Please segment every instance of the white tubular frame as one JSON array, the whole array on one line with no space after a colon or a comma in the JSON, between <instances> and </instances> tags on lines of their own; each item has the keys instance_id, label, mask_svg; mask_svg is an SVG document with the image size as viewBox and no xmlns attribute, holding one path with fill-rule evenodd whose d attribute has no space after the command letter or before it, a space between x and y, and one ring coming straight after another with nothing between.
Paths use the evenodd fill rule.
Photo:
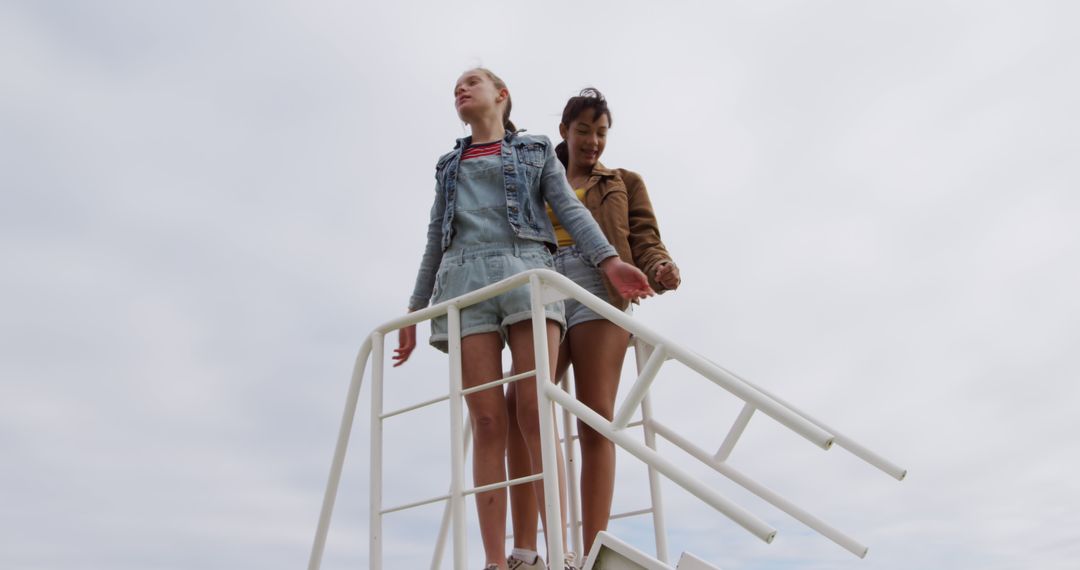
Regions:
<instances>
[{"instance_id":1,"label":"white tubular frame","mask_svg":"<svg viewBox=\"0 0 1080 570\"><path fill-rule=\"evenodd\" d=\"M470 494L543 479L547 521L561 521L556 455L558 441L551 404L556 402L564 409L564 424L569 426L573 415L648 465L652 508L612 516L619 517L652 512L659 560L669 561L657 474L662 474L767 543L772 541L777 531L756 516L719 495L714 489L686 473L655 451L655 435L660 435L728 478L861 557L866 555L866 547L727 465L725 461L755 411L760 411L827 451L834 442L899 480L906 471L760 388L658 334L554 271L538 268L382 324L363 342L355 363L308 566L309 570L320 568L364 373L370 354L376 354L372 364L370 518L369 569L382 569L382 515L441 500L449 501L443 527L453 528L454 570L468 569L464 498ZM530 286L536 370L489 382L492 387L536 375L543 462L542 474L467 489L464 466L468 434L463 406L463 394L489 386L462 389L460 310L526 284ZM551 381L546 319L543 305L570 297L633 334L639 374L613 421L604 419ZM451 489L447 495L389 508L382 506L382 468L383 420L446 399L450 402ZM746 403L716 455L710 454L652 418L648 389L666 360L677 360ZM384 339L388 333L446 314L449 323L449 395L387 413L383 412ZM548 554L556 562L564 555L560 532L548 532ZM645 443L627 434L628 427L643 426ZM580 543L577 533L578 517L571 515L571 536L576 549ZM441 540L432 563L433 570L441 565L442 547ZM635 408L642 408L642 421L629 422ZM573 438L567 430L565 442L569 448ZM577 510L577 497L572 497L572 506Z\"/></svg>"},{"instance_id":2,"label":"white tubular frame","mask_svg":"<svg viewBox=\"0 0 1080 570\"><path fill-rule=\"evenodd\" d=\"M660 486L659 473L651 464L647 464L650 489L651 511L653 519L654 533L656 548L656 558L665 563L670 563L667 544L667 532ZM652 417L651 398L647 392L641 402L644 439L646 446L655 451L656 443L655 433L650 424ZM643 370L651 355L652 347L635 337L632 342L635 350L635 358L639 375Z\"/></svg>"},{"instance_id":3,"label":"white tubular frame","mask_svg":"<svg viewBox=\"0 0 1080 570\"><path fill-rule=\"evenodd\" d=\"M583 550L583 526L578 478L579 474L573 442L579 438L575 431L575 416L571 411L563 409L563 441L565 445L566 468L569 499L569 518L568 525L573 551L588 556ZM650 499L650 506L646 508L622 512L612 512L608 520L613 520L651 514L653 521L656 558L668 564L667 535L660 484L659 473L652 465L646 464L649 479ZM643 426L645 446L656 451L655 433L647 422L652 418L651 401L646 391L640 403L641 420L626 423L625 427ZM640 377L643 373L647 361L652 352L653 348L633 337L630 343L634 350L637 371ZM568 369L560 384L565 392L572 395L575 381L573 373ZM444 541L444 536L440 534L440 541Z\"/></svg>"},{"instance_id":4,"label":"white tubular frame","mask_svg":"<svg viewBox=\"0 0 1080 570\"><path fill-rule=\"evenodd\" d=\"M547 327L544 299L544 288L540 275L535 272L530 272L529 279L532 309L532 324L534 340L534 360L536 367L536 380L543 469L543 490L545 497L546 518L549 528L558 529L547 532L547 539L549 560L558 562L564 559L561 506L559 484L557 454L558 437L555 430L552 402L554 393L564 395L563 391L552 382L549 353Z\"/></svg>"},{"instance_id":5,"label":"white tubular frame","mask_svg":"<svg viewBox=\"0 0 1080 570\"><path fill-rule=\"evenodd\" d=\"M580 489L579 488L577 463L574 442L576 438L574 415L563 409L563 437L565 466L567 478L566 482L568 491L568 538L571 543L572 551L584 555L582 537L582 525ZM573 375L568 369L561 381L562 388L568 395L572 395L573 385Z\"/></svg>"}]
</instances>

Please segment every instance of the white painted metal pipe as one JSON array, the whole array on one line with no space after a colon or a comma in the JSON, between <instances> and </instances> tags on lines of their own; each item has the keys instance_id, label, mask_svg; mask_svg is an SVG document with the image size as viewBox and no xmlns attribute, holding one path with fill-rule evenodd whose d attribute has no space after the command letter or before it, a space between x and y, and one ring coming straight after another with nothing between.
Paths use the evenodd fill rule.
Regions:
<instances>
[{"instance_id":1,"label":"white painted metal pipe","mask_svg":"<svg viewBox=\"0 0 1080 570\"><path fill-rule=\"evenodd\" d=\"M499 489L521 484L530 483L541 479L543 475L540 473L521 477L506 481L502 481L481 486L466 489L462 492L465 496ZM437 496L404 504L382 510L382 515L403 511L409 509L450 499L451 493Z\"/></svg>"},{"instance_id":2,"label":"white painted metal pipe","mask_svg":"<svg viewBox=\"0 0 1080 570\"><path fill-rule=\"evenodd\" d=\"M728 433L714 457L715 460L721 462L726 461L748 424L755 410L751 404L746 403L740 412Z\"/></svg>"},{"instance_id":3,"label":"white painted metal pipe","mask_svg":"<svg viewBox=\"0 0 1080 570\"><path fill-rule=\"evenodd\" d=\"M488 484L478 487L468 489L464 491L465 495L481 493L516 485L534 482L543 478L543 472L535 474L529 475L506 481L502 481Z\"/></svg>"},{"instance_id":4,"label":"white painted metal pipe","mask_svg":"<svg viewBox=\"0 0 1080 570\"><path fill-rule=\"evenodd\" d=\"M652 465L648 465L648 472L656 549L657 558L666 563L670 560L668 553L666 522L658 471ZM647 419L652 418L651 403L651 396L647 394L641 403L642 408L644 439L647 447L655 451L656 447L655 433L647 423Z\"/></svg>"},{"instance_id":5,"label":"white painted metal pipe","mask_svg":"<svg viewBox=\"0 0 1080 570\"><path fill-rule=\"evenodd\" d=\"M658 345L654 349L635 381L622 405L613 418L612 425L613 429L620 430L625 428L640 405L666 358L666 353L664 345Z\"/></svg>"},{"instance_id":6,"label":"white painted metal pipe","mask_svg":"<svg viewBox=\"0 0 1080 570\"><path fill-rule=\"evenodd\" d=\"M578 472L574 442L576 438L574 433L575 427L574 417L568 410L562 409L564 437L560 440L564 446L566 484L568 488L568 534L572 551L583 554L581 507ZM560 384L563 390L570 396L573 392L573 374L567 369Z\"/></svg>"},{"instance_id":7,"label":"white painted metal pipe","mask_svg":"<svg viewBox=\"0 0 1080 570\"><path fill-rule=\"evenodd\" d=\"M350 437L363 376L372 347L374 333L363 341L356 358L349 387L347 392L344 410L339 429L337 441L322 505L317 529L309 559L308 570L319 570L324 550L337 492Z\"/></svg>"},{"instance_id":8,"label":"white painted metal pipe","mask_svg":"<svg viewBox=\"0 0 1080 570\"><path fill-rule=\"evenodd\" d=\"M464 415L463 410L460 311L457 305L450 305L447 310L448 324L448 337L450 384L450 398L451 478L451 489L450 498L455 570L467 570L467 535L464 496L464 453L462 420Z\"/></svg>"},{"instance_id":9,"label":"white painted metal pipe","mask_svg":"<svg viewBox=\"0 0 1080 570\"><path fill-rule=\"evenodd\" d=\"M546 355L546 327L542 304L563 296L571 296L610 321L634 334L636 345L663 344L668 346L668 359L678 360L746 402L743 413L749 416L752 409L758 409L823 448L828 448L834 441L857 456L899 480L904 478L906 471L878 455L772 394L726 370L705 358L677 345L667 342L663 338L584 290L565 277L549 270L531 270L457 298L403 316L383 324L366 340L360 350L347 396L345 409L321 511L319 523L309 560L309 570L318 570L324 550L330 522L352 425L355 414L355 408L367 361L373 347L375 335L379 337L380 361L378 365L379 403L381 412L382 366L382 350L383 336L404 326L421 322L446 313L450 322L456 322L456 333L451 334L450 345L457 348L451 351L451 384L457 384L456 398L451 398L451 416L455 414L453 400L457 399L458 417L460 421L462 404L460 338L460 308L488 299L528 283L538 292L540 304L534 296L533 311L534 350L538 353L537 363L543 363L544 370L536 370L539 403L549 407L552 400L558 401L588 424L602 433L604 432L589 421L607 423L609 430L612 425L583 405L576 409L574 404L580 404L570 396L547 387L548 382L538 381L545 376L550 376ZM452 440L452 461L458 464L452 468L450 507L456 504L458 508L451 508L451 518L453 522L455 545L455 568L465 568L465 533L463 500L464 456L464 444L459 436L457 445ZM653 483L657 470L730 517L720 506L739 508L733 505L725 505L725 500L717 494L714 498L708 494L700 495L689 488L669 472L674 466L657 463L662 469L655 469L650 465L650 477L651 489L654 493L653 502L654 526L663 527L662 509L659 503L659 486ZM653 460L644 458L651 454L663 461L653 450L655 443L654 431L647 420L644 427L646 442L653 441L635 450L635 442L627 439L621 429L619 438L608 436L621 446L650 464ZM372 557L375 561L371 568L378 568L381 563L381 522L372 526ZM736 427L742 424L740 429L733 428L718 454L726 458L745 425L745 421L737 420ZM551 417L541 413L542 447L545 439L557 440L557 435L553 437L554 423ZM733 481L742 476L748 486L757 484L713 456L709 460L725 469ZM373 415L372 422L380 421L378 428L381 440L381 419L400 413L435 403L431 401L412 406L409 410L399 410L390 414ZM657 552L666 561L666 544L661 544L664 539L661 529L657 528ZM558 497L558 480L548 474L545 478L545 487L554 487L554 493L549 492L550 497ZM641 399L642 415L646 420L650 419L648 392L642 389L645 394ZM372 505L381 506L381 475L373 478L372 487L379 486L378 497ZM548 520L558 521L558 500L548 502L546 513L555 510L556 516ZM552 464L551 470L556 470L553 457L549 459L548 450L544 449L544 465ZM549 535L549 548L552 554L561 555L561 543L552 550L551 539ZM461 423L451 427L451 431L461 435ZM568 432L566 443L572 442L573 438ZM381 458L381 441L376 451ZM639 358L639 373L643 363ZM544 351L539 350L541 343L545 347ZM455 477L457 483L456 494L454 486ZM775 530L766 539L771 540ZM549 448L557 445L553 440ZM629 422L619 424L629 426ZM771 492L762 487L763 492ZM549 429L543 429L546 423ZM680 471L675 475L684 475Z\"/></svg>"},{"instance_id":10,"label":"white painted metal pipe","mask_svg":"<svg viewBox=\"0 0 1080 570\"><path fill-rule=\"evenodd\" d=\"M827 450L831 448L834 438L832 434L820 428L745 382L729 372L694 353L678 346L672 346L669 351L678 360L720 386L725 388L756 408L823 449Z\"/></svg>"},{"instance_id":11,"label":"white painted metal pipe","mask_svg":"<svg viewBox=\"0 0 1080 570\"><path fill-rule=\"evenodd\" d=\"M546 390L551 398L564 407L569 409L579 418L599 433L603 435L643 461L656 467L658 471L762 540L768 543L772 541L776 534L776 530L763 521L739 506L726 499L704 483L686 473L665 458L632 437L626 431L614 431L607 420L580 402L563 393L554 386Z\"/></svg>"},{"instance_id":12,"label":"white painted metal pipe","mask_svg":"<svg viewBox=\"0 0 1080 570\"><path fill-rule=\"evenodd\" d=\"M438 570L441 566L450 522L451 512L451 505L448 500L445 505L439 531L436 542L436 546L432 559L431 570ZM470 419L466 416L463 425L463 435L462 440L464 453L467 453L471 440L471 424Z\"/></svg>"},{"instance_id":13,"label":"white painted metal pipe","mask_svg":"<svg viewBox=\"0 0 1080 570\"><path fill-rule=\"evenodd\" d=\"M500 379L463 390L462 394L467 395L530 377L534 374L534 371L530 371L517 375ZM438 403L445 401L449 399L449 395L445 395L417 403L412 405L389 412L385 412L382 416L383 419L399 415Z\"/></svg>"},{"instance_id":14,"label":"white painted metal pipe","mask_svg":"<svg viewBox=\"0 0 1080 570\"><path fill-rule=\"evenodd\" d=\"M518 274L501 282L473 291L467 294L397 318L384 323L375 330L388 333L407 325L419 323L443 314L451 304L463 307L494 297L528 282L532 275L541 275L545 284L564 295L571 296L600 315L631 332L638 340L654 345L666 342L661 336L642 326L604 301L596 298L564 276L550 270L537 269ZM709 378L737 396L756 405L760 410L825 449L835 440L850 452L899 480L905 478L906 470L889 461L789 404L768 391L735 375L702 357L696 357L707 364L706 369L718 369L726 378L723 382L705 373ZM743 398L743 393L732 389L724 383L733 379L765 398ZM769 404L779 404L791 411L778 412L775 406ZM680 355L670 355L681 361L684 354L689 352L680 349ZM796 416L798 420L780 419L784 416Z\"/></svg>"},{"instance_id":15,"label":"white painted metal pipe","mask_svg":"<svg viewBox=\"0 0 1080 570\"><path fill-rule=\"evenodd\" d=\"M543 277L553 287L561 290L584 305L653 346L664 345L671 356L736 396L750 403L767 415L824 449L831 447L833 440L832 435L781 405L758 389L708 360L669 341L653 331L641 325L630 317L587 291L566 277L550 270L531 270L531 272L543 272Z\"/></svg>"},{"instance_id":16,"label":"white painted metal pipe","mask_svg":"<svg viewBox=\"0 0 1080 570\"><path fill-rule=\"evenodd\" d=\"M446 539L448 527L450 523L451 510L449 501L447 501L444 506L443 514L440 525L440 529L436 539L435 549L432 556L432 561L430 566L430 570L439 570L441 566L445 550Z\"/></svg>"},{"instance_id":17,"label":"white painted metal pipe","mask_svg":"<svg viewBox=\"0 0 1080 570\"><path fill-rule=\"evenodd\" d=\"M449 396L447 395L434 398L388 412L382 414L381 419L385 419L399 415L448 400Z\"/></svg>"},{"instance_id":18,"label":"white painted metal pipe","mask_svg":"<svg viewBox=\"0 0 1080 570\"><path fill-rule=\"evenodd\" d=\"M516 382L531 377L535 374L535 370L530 370L525 372L495 380L466 389L462 391L462 395L467 395L482 391L506 384Z\"/></svg>"},{"instance_id":19,"label":"white painted metal pipe","mask_svg":"<svg viewBox=\"0 0 1080 570\"><path fill-rule=\"evenodd\" d=\"M659 474L651 464L646 464L648 475L652 510L653 526L657 558L666 564L669 560L668 553L666 524L660 485ZM656 441L655 434L649 425L648 420L652 418L651 396L647 392L641 402L641 413L642 419L639 423L643 425L644 442L649 449L656 450ZM639 374L651 355L652 347L638 337L634 337L632 343L634 347L636 368Z\"/></svg>"},{"instance_id":20,"label":"white painted metal pipe","mask_svg":"<svg viewBox=\"0 0 1080 570\"><path fill-rule=\"evenodd\" d=\"M555 271L544 269L537 269L516 274L504 280L481 288L448 300L398 317L385 322L378 326L375 330L383 333L388 334L406 326L420 323L448 313L451 306L455 306L461 309L499 295L528 283L531 276L543 273L558 275Z\"/></svg>"},{"instance_id":21,"label":"white painted metal pipe","mask_svg":"<svg viewBox=\"0 0 1080 570\"><path fill-rule=\"evenodd\" d=\"M638 427L643 425L643 421L639 419L631 422L627 424L626 428ZM571 437L571 441L576 441L580 439L580 435L575 433ZM566 441L566 437L560 437L559 442L560 444L564 444Z\"/></svg>"},{"instance_id":22,"label":"white painted metal pipe","mask_svg":"<svg viewBox=\"0 0 1080 570\"><path fill-rule=\"evenodd\" d=\"M381 511L382 499L382 449L383 437L382 428L383 386L384 334L374 333L372 339L374 357L372 365L372 375L370 455L371 459L370 466L369 560L371 569L380 569L382 562L382 515Z\"/></svg>"},{"instance_id":23,"label":"white painted metal pipe","mask_svg":"<svg viewBox=\"0 0 1080 570\"><path fill-rule=\"evenodd\" d=\"M899 481L903 480L906 476L907 470L895 464L834 429L790 403L764 389L759 387L748 381L741 379L745 383L754 387L761 392L827 432L832 433L836 444Z\"/></svg>"},{"instance_id":24,"label":"white painted metal pipe","mask_svg":"<svg viewBox=\"0 0 1080 570\"><path fill-rule=\"evenodd\" d=\"M613 520L632 517L646 514L650 514L654 511L651 507L646 509L641 509L614 514L609 517L609 520Z\"/></svg>"},{"instance_id":25,"label":"white painted metal pipe","mask_svg":"<svg viewBox=\"0 0 1080 570\"><path fill-rule=\"evenodd\" d=\"M546 521L549 562L553 565L560 564L564 557L564 547L562 537L562 525L556 443L558 436L555 431L551 393L565 394L551 380L550 364L548 350L547 325L540 275L534 272L529 278L531 301L533 339L541 446L543 467Z\"/></svg>"},{"instance_id":26,"label":"white painted metal pipe","mask_svg":"<svg viewBox=\"0 0 1080 570\"><path fill-rule=\"evenodd\" d=\"M451 496L450 494L441 495L407 503L384 509L380 512L384 515L402 511L417 507L448 500Z\"/></svg>"},{"instance_id":27,"label":"white painted metal pipe","mask_svg":"<svg viewBox=\"0 0 1080 570\"><path fill-rule=\"evenodd\" d=\"M801 508L727 464L717 460L706 451L654 419L649 422L658 434L734 482L846 549L862 559L869 548Z\"/></svg>"},{"instance_id":28,"label":"white painted metal pipe","mask_svg":"<svg viewBox=\"0 0 1080 570\"><path fill-rule=\"evenodd\" d=\"M463 490L463 495L468 496L474 494L481 493L504 488L515 485L530 483L539 480L543 477L543 473L539 473L506 481L502 481ZM453 494L445 494L400 505L382 510L381 513L384 515L434 503L449 500Z\"/></svg>"}]
</instances>

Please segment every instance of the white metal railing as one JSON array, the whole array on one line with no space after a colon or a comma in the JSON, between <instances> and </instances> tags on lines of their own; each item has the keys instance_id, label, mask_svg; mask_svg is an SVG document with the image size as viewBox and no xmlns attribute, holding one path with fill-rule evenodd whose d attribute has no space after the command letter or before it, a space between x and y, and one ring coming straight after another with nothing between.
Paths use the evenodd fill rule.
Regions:
<instances>
[{"instance_id":1,"label":"white metal railing","mask_svg":"<svg viewBox=\"0 0 1080 570\"><path fill-rule=\"evenodd\" d=\"M571 540L575 550L583 556L589 555L582 550L583 540L582 534L583 528L578 483L578 471L574 457L574 448L572 444L579 437L574 432L574 413L564 408L563 417L567 478L570 498L569 511L569 524ZM652 465L647 463L650 504L647 508L611 513L609 520L613 520L644 515L651 515L653 522L656 558L668 563L667 544L667 534L661 495L659 473ZM648 423L652 418L651 399L647 392L641 400L640 408L641 420L628 422L626 428L642 426L645 446L655 451L655 433ZM647 346L634 336L629 343L635 350L638 378L642 375L644 364L648 357L643 357L643 348L647 351ZM574 375L568 370L561 383L566 394L573 394Z\"/></svg>"},{"instance_id":2,"label":"white metal railing","mask_svg":"<svg viewBox=\"0 0 1080 570\"><path fill-rule=\"evenodd\" d=\"M664 338L553 270L535 269L382 324L363 342L356 360L309 563L309 570L319 570L365 369L372 352L371 444L369 568L379 570L382 564L382 515L443 500L450 505L444 520L452 527L455 570L466 568L466 537L464 499L466 495L543 479L548 521L560 521L556 455L557 436L549 409L553 402L648 465L652 489L659 491L655 479L661 474L769 544L777 531L755 515L733 503L655 451L655 436L659 435L733 481L858 556L865 557L867 547L771 491L725 462L753 414L759 410L826 451L834 443L901 481L906 471L773 395L722 368L707 359ZM610 422L550 381L544 305L571 297L629 332L637 339L639 375ZM543 473L475 488L464 487L465 426L463 406L463 395L536 375L543 465ZM449 399L451 460L450 493L384 509L382 503L382 420ZM460 310L526 284L530 285L536 369L464 390L461 383ZM665 361L676 360L746 402L743 409L715 455L704 451L651 416L647 391ZM386 413L382 409L384 337L401 328L446 314L448 318L450 394ZM659 493L651 495L659 559L668 561ZM627 433L634 409L643 406L644 444ZM560 532L548 532L548 559L559 560L564 556ZM437 547L436 562L441 558L441 548Z\"/></svg>"},{"instance_id":3,"label":"white metal railing","mask_svg":"<svg viewBox=\"0 0 1080 570\"><path fill-rule=\"evenodd\" d=\"M573 551L586 555L583 549L583 526L574 441L579 439L574 429L574 416L570 411L563 409L563 436L559 441L563 444L568 488L568 535ZM656 558L668 562L666 531L658 473L652 466L647 464L650 492L650 504L648 508L611 513L609 520L613 520L651 514L653 521ZM655 451L655 434L647 422L652 418L650 396L646 394L641 403L641 419L628 423L626 427L643 427L646 445ZM450 505L447 503L437 538L430 569L437 570L441 567L449 525ZM648 356L641 356L650 348L635 337L629 343L635 349L637 369L639 376ZM568 369L559 382L565 392L573 394L574 374ZM470 424L466 422L464 440L468 448ZM512 534L507 536L508 540L514 538ZM504 381L514 380L508 376ZM543 532L541 527L536 533Z\"/></svg>"}]
</instances>

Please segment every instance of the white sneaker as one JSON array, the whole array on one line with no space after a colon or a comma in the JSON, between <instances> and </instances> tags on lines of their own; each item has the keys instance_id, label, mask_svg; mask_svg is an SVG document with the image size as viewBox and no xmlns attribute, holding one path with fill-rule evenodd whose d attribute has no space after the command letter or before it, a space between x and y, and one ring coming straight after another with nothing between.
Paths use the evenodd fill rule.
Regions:
<instances>
[{"instance_id":1,"label":"white sneaker","mask_svg":"<svg viewBox=\"0 0 1080 570\"><path fill-rule=\"evenodd\" d=\"M566 552L564 560L564 570L578 570L578 564L576 558L576 554L572 552Z\"/></svg>"},{"instance_id":2,"label":"white sneaker","mask_svg":"<svg viewBox=\"0 0 1080 570\"><path fill-rule=\"evenodd\" d=\"M537 555L532 563L527 562L519 559L514 556L507 557L507 563L509 570L545 570L546 567L541 557Z\"/></svg>"}]
</instances>

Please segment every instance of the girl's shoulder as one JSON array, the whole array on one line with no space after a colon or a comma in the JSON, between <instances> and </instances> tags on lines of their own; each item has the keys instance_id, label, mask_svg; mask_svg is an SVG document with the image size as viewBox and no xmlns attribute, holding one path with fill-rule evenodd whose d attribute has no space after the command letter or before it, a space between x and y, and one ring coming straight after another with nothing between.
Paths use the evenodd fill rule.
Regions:
<instances>
[{"instance_id":1,"label":"girl's shoulder","mask_svg":"<svg viewBox=\"0 0 1080 570\"><path fill-rule=\"evenodd\" d=\"M436 171L442 170L450 161L453 158L459 153L459 149L456 145L455 148L440 156L436 163Z\"/></svg>"},{"instance_id":2,"label":"girl's shoulder","mask_svg":"<svg viewBox=\"0 0 1080 570\"><path fill-rule=\"evenodd\" d=\"M511 144L539 144L550 147L551 145L551 139L545 135L539 134L528 134L523 131L518 131L511 136L510 141Z\"/></svg>"},{"instance_id":3,"label":"girl's shoulder","mask_svg":"<svg viewBox=\"0 0 1080 570\"><path fill-rule=\"evenodd\" d=\"M610 169L610 171L615 177L623 182L628 187L634 187L645 186L641 175L634 171L621 168Z\"/></svg>"},{"instance_id":4,"label":"girl's shoulder","mask_svg":"<svg viewBox=\"0 0 1080 570\"><path fill-rule=\"evenodd\" d=\"M594 167L593 174L617 183L620 182L628 186L635 186L643 185L643 179L637 172L622 168L607 168L601 162Z\"/></svg>"}]
</instances>

